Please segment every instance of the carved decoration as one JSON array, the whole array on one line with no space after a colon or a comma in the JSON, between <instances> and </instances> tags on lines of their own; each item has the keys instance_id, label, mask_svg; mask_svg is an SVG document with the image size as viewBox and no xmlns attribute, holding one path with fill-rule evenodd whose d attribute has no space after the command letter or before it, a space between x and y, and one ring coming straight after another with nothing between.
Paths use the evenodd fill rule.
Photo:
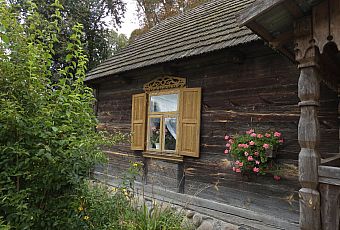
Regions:
<instances>
[{"instance_id":1,"label":"carved decoration","mask_svg":"<svg viewBox=\"0 0 340 230\"><path fill-rule=\"evenodd\" d=\"M164 76L155 79L143 85L145 86L143 87L145 92L155 91L159 90L177 88L182 88L186 86L186 79L184 78L169 76Z\"/></svg>"}]
</instances>

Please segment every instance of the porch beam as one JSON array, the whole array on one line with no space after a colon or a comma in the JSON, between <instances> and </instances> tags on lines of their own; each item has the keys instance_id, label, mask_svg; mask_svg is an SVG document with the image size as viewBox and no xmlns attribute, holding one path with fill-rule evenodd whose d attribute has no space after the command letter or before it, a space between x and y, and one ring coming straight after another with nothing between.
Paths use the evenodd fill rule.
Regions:
<instances>
[{"instance_id":1,"label":"porch beam","mask_svg":"<svg viewBox=\"0 0 340 230\"><path fill-rule=\"evenodd\" d=\"M280 4L286 0L263 0L261 1L257 1L256 4L253 4L251 5L241 12L240 16L238 19L239 24L241 25L245 25L249 22L253 20L257 17L269 11L273 8L279 4Z\"/></svg>"},{"instance_id":2,"label":"porch beam","mask_svg":"<svg viewBox=\"0 0 340 230\"><path fill-rule=\"evenodd\" d=\"M299 18L303 16L303 12L302 11L298 5L295 0L287 0L283 3L285 7L290 13L294 18Z\"/></svg>"}]
</instances>

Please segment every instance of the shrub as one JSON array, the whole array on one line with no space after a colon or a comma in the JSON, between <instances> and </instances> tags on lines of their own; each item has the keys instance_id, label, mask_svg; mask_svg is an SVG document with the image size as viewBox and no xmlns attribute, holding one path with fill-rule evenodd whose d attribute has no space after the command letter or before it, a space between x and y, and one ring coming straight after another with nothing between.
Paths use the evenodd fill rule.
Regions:
<instances>
[{"instance_id":1,"label":"shrub","mask_svg":"<svg viewBox=\"0 0 340 230\"><path fill-rule=\"evenodd\" d=\"M94 164L106 159L97 146L108 142L114 142L118 139L105 138L104 135L95 131L97 122L92 109L94 100L91 89L84 85L87 58L84 54L80 38L82 34L82 25L76 25L70 32L70 38L72 42L67 45L69 54L65 57L65 65L57 71L60 80L56 82L51 82L52 68L54 48L59 42L56 35L60 30L61 13L62 7L57 1L52 5L55 7L54 22L47 22L37 13L35 4L31 4L27 14L21 14L16 7L4 0L0 0L0 140L0 213L5 223L16 229L80 229L73 224L74 217L73 203L77 200L77 193L79 185L88 177Z\"/></svg>"}]
</instances>

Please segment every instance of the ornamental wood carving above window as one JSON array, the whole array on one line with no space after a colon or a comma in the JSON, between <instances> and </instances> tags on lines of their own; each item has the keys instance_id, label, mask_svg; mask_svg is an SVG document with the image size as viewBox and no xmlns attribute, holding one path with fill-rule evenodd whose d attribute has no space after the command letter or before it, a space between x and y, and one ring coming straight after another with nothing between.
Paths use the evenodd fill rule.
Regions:
<instances>
[{"instance_id":1,"label":"ornamental wood carving above window","mask_svg":"<svg viewBox=\"0 0 340 230\"><path fill-rule=\"evenodd\" d=\"M164 76L155 79L143 85L145 86L143 87L145 92L155 91L159 90L175 88L182 88L186 86L186 79L184 78L169 76Z\"/></svg>"}]
</instances>

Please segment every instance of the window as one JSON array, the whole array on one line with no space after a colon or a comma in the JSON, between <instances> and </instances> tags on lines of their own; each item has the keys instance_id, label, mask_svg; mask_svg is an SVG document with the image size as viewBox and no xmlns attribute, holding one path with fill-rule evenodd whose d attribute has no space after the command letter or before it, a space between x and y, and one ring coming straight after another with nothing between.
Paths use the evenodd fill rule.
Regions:
<instances>
[{"instance_id":1,"label":"window","mask_svg":"<svg viewBox=\"0 0 340 230\"><path fill-rule=\"evenodd\" d=\"M199 151L200 114L201 88L187 88L181 87L174 89L173 85L157 85L157 90L152 90L152 87L145 93L133 95L132 102L132 119L131 126L132 130L131 149L136 150L143 150L145 155L150 154L162 156L186 156L199 157ZM163 79L157 79L149 83L154 85L161 80L162 83L167 82Z\"/></svg>"}]
</instances>

